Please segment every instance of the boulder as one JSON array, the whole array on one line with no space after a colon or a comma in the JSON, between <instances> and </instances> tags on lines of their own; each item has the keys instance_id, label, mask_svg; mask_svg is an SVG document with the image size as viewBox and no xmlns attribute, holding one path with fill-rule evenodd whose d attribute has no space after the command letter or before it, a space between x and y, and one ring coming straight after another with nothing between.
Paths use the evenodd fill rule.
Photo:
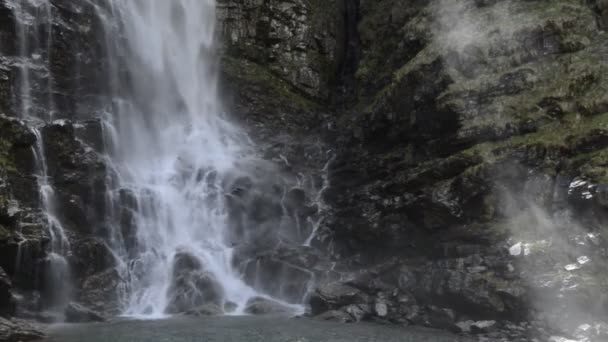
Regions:
<instances>
[{"instance_id":1,"label":"boulder","mask_svg":"<svg viewBox=\"0 0 608 342\"><path fill-rule=\"evenodd\" d=\"M381 301L377 301L374 305L374 312L377 316L382 317L386 317L388 314L388 306L386 302Z\"/></svg>"},{"instance_id":2,"label":"boulder","mask_svg":"<svg viewBox=\"0 0 608 342\"><path fill-rule=\"evenodd\" d=\"M366 304L350 304L352 305L345 306L342 310L350 315L354 320L356 322L364 321L372 316L372 310L370 306Z\"/></svg>"},{"instance_id":3,"label":"boulder","mask_svg":"<svg viewBox=\"0 0 608 342\"><path fill-rule=\"evenodd\" d=\"M238 307L239 306L235 303L231 301L226 301L224 304L224 312L229 313L231 313L235 311Z\"/></svg>"},{"instance_id":4,"label":"boulder","mask_svg":"<svg viewBox=\"0 0 608 342\"><path fill-rule=\"evenodd\" d=\"M72 302L68 304L67 308L65 310L65 317L67 322L72 323L99 322L102 322L106 320L101 314L80 304Z\"/></svg>"},{"instance_id":5,"label":"boulder","mask_svg":"<svg viewBox=\"0 0 608 342\"><path fill-rule=\"evenodd\" d=\"M359 290L349 285L337 282L328 282L318 286L312 294L310 299L311 313L314 315L318 315L326 311L338 309L351 304L367 304L369 300L368 296Z\"/></svg>"},{"instance_id":6,"label":"boulder","mask_svg":"<svg viewBox=\"0 0 608 342\"><path fill-rule=\"evenodd\" d=\"M318 320L335 322L340 323L350 323L355 321L351 315L342 310L331 310L323 313L314 317L314 318Z\"/></svg>"},{"instance_id":7,"label":"boulder","mask_svg":"<svg viewBox=\"0 0 608 342\"><path fill-rule=\"evenodd\" d=\"M278 302L271 299L260 297L256 297L249 300L246 305L245 312L251 314L257 315L280 314L288 314L293 313L293 309L286 306Z\"/></svg>"},{"instance_id":8,"label":"boulder","mask_svg":"<svg viewBox=\"0 0 608 342\"><path fill-rule=\"evenodd\" d=\"M181 313L206 304L213 304L221 306L224 298L224 290L218 282L213 274L205 269L201 261L191 254L184 252L180 252L174 257L172 278L172 282L169 291L169 303L167 307L166 312L170 314Z\"/></svg>"},{"instance_id":9,"label":"boulder","mask_svg":"<svg viewBox=\"0 0 608 342\"><path fill-rule=\"evenodd\" d=\"M89 276L82 282L80 294L78 300L90 308L108 315L118 314L120 306L117 295L117 289L123 281L119 273L116 269L109 269Z\"/></svg>"},{"instance_id":10,"label":"boulder","mask_svg":"<svg viewBox=\"0 0 608 342\"><path fill-rule=\"evenodd\" d=\"M488 332L492 328L496 326L496 321L463 321L455 324L461 332L479 334Z\"/></svg>"},{"instance_id":11,"label":"boulder","mask_svg":"<svg viewBox=\"0 0 608 342\"><path fill-rule=\"evenodd\" d=\"M471 332L474 333L484 333L489 331L494 327L496 326L496 321L491 320L489 321L480 321L474 322L471 326Z\"/></svg>"},{"instance_id":12,"label":"boulder","mask_svg":"<svg viewBox=\"0 0 608 342\"><path fill-rule=\"evenodd\" d=\"M0 341L5 342L20 342L40 340L46 336L35 327L25 322L13 319L14 320L10 320L0 317Z\"/></svg>"}]
</instances>

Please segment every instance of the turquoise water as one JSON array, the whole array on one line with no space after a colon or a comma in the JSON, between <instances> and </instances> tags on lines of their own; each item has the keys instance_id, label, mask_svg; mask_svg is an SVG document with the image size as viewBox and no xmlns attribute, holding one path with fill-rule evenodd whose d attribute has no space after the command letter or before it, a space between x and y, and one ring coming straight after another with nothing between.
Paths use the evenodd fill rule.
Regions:
<instances>
[{"instance_id":1,"label":"turquoise water","mask_svg":"<svg viewBox=\"0 0 608 342\"><path fill-rule=\"evenodd\" d=\"M98 324L66 325L57 325L49 328L49 342L217 342L364 342L373 342L377 341L388 342L458 342L470 342L470 340L447 333L428 329L369 324L343 324L318 321L302 318L266 317L243 316L237 317L191 318L187 317L153 321L120 321Z\"/></svg>"}]
</instances>

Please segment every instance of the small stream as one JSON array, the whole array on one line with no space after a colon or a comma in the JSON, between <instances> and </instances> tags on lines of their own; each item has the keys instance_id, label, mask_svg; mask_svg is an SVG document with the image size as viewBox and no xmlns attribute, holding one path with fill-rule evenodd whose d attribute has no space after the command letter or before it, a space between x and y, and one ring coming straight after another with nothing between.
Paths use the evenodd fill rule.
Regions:
<instances>
[{"instance_id":1,"label":"small stream","mask_svg":"<svg viewBox=\"0 0 608 342\"><path fill-rule=\"evenodd\" d=\"M303 318L294 318L259 316L228 316L224 317L207 317L203 318L183 317L161 320L134 321L128 320L97 324L57 325L49 327L49 342L202 342L323 342L372 342L376 341L389 342L467 342L472 340L447 333L429 329L391 326L375 324L343 324L319 321Z\"/></svg>"}]
</instances>

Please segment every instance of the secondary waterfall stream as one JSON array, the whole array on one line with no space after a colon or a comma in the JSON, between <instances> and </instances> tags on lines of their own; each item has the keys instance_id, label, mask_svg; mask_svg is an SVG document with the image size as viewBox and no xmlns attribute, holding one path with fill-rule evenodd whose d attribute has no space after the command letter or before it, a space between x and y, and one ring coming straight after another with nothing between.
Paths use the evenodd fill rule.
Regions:
<instances>
[{"instance_id":1,"label":"secondary waterfall stream","mask_svg":"<svg viewBox=\"0 0 608 342\"><path fill-rule=\"evenodd\" d=\"M52 25L51 4L47 1L23 1L14 4L13 10L17 19L16 31L18 44L18 51L16 63L20 80L20 86L18 92L18 113L21 119L31 121L31 130L36 138L36 144L32 151L35 161L36 177L39 188L40 205L42 209L50 240L46 269L42 277L44 281L43 294L46 307L56 310L62 309L69 299L71 292L71 276L67 258L70 249L69 242L62 224L58 218L54 204L55 200L55 190L50 182L43 138L39 128L41 122L53 120L54 110L52 82L52 75L49 70L50 58L49 50L52 43ZM33 95L36 90L41 92L42 96ZM38 84L40 89L34 89L33 84Z\"/></svg>"}]
</instances>

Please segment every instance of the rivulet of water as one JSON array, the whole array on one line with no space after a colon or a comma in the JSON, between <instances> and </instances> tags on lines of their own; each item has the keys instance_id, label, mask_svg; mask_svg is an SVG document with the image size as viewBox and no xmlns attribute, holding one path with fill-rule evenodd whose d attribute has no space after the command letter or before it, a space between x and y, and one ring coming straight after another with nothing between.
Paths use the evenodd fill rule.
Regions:
<instances>
[{"instance_id":1,"label":"rivulet of water","mask_svg":"<svg viewBox=\"0 0 608 342\"><path fill-rule=\"evenodd\" d=\"M47 228L50 239L48 255L41 288L44 293L45 309L54 310L61 312L68 302L71 294L71 273L67 259L70 249L70 245L64 228L57 216L55 205L55 191L52 184L49 180L48 169L43 138L39 127L42 123L52 121L54 113L53 90L53 78L50 69L50 48L52 44L52 19L51 2L47 0L23 0L9 3L15 18L17 50L11 61L18 71L18 90L15 95L16 113L20 118L29 122L31 130L37 140L32 152L35 159L35 174L39 188L40 206L46 219L44 223Z\"/></svg>"}]
</instances>

